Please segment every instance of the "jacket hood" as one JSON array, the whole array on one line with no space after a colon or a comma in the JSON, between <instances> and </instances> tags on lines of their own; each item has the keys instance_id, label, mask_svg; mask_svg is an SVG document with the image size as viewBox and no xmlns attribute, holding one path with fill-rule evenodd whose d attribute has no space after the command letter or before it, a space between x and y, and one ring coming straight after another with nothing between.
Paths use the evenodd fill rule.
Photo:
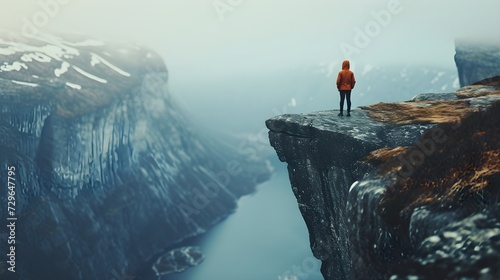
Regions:
<instances>
[{"instance_id":1,"label":"jacket hood","mask_svg":"<svg viewBox=\"0 0 500 280\"><path fill-rule=\"evenodd\" d=\"M350 68L350 64L349 60L344 60L342 64L342 70L349 70Z\"/></svg>"}]
</instances>

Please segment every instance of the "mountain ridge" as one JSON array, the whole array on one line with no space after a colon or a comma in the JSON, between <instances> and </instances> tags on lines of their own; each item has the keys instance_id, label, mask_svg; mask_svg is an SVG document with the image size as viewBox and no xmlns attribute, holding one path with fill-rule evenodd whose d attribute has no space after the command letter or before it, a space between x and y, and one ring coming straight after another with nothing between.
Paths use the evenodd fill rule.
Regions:
<instances>
[{"instance_id":1,"label":"mountain ridge","mask_svg":"<svg viewBox=\"0 0 500 280\"><path fill-rule=\"evenodd\" d=\"M113 278L118 270L134 276L156 257L185 238L202 233L237 208L237 199L254 191L257 184L269 178L270 172L263 160L247 157L197 132L179 109L168 90L168 71L163 61L154 51L136 45L117 44L74 36L64 38L54 35L40 34L31 39L4 33L0 43L0 55L5 62L0 69L0 84L5 85L0 92L1 167L0 181L7 182L7 168L15 167L16 191L14 197L2 191L0 200L5 206L11 196L16 199L16 274L9 272L7 262L0 263L0 275L9 279L92 279ZM2 229L0 250L8 253L7 236Z\"/></svg>"}]
</instances>

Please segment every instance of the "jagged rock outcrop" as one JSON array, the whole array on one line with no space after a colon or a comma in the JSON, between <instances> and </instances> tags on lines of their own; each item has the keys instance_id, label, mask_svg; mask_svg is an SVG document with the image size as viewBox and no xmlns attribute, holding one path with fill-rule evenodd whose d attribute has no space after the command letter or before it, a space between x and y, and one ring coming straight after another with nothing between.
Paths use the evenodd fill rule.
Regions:
<instances>
[{"instance_id":1,"label":"jagged rock outcrop","mask_svg":"<svg viewBox=\"0 0 500 280\"><path fill-rule=\"evenodd\" d=\"M136 45L114 44L68 36L64 38L42 34L30 39L10 33L2 33L0 43L0 122L0 182L16 181L11 195L4 188L0 193L0 203L7 208L7 201L16 199L11 212L1 211L1 220L15 216L15 274L9 271L11 264L0 262L0 278L8 279L113 279L117 272L136 275L163 253L174 248L176 243L188 237L202 233L235 209L237 198L253 191L256 184L268 178L270 173L264 162L249 159L197 131L186 119L169 94L167 88L168 73L161 58L151 50ZM12 251L8 242L12 234L3 228L0 237L1 253Z\"/></svg>"},{"instance_id":2,"label":"jagged rock outcrop","mask_svg":"<svg viewBox=\"0 0 500 280\"><path fill-rule=\"evenodd\" d=\"M498 185L498 176L485 173L484 165L476 164L474 169L459 166L462 160L456 157L446 159L446 155L458 155L460 151L469 151L474 140L471 135L482 135L492 143L498 142L498 131L494 129L486 132L473 122L479 122L498 127L498 110L500 99L500 79L491 79L481 84L464 88L451 95L427 95L417 96L413 101L398 103L380 103L353 111L351 118L341 118L331 111L307 114L278 116L267 121L270 141L281 160L288 163L291 184L310 234L311 246L314 255L323 262L322 271L325 279L400 279L412 275L428 279L473 275L499 275L490 261L498 256L496 227L500 221L494 213L496 203L494 187ZM430 192L409 191L409 178L425 176L432 181L431 172L443 169L436 178L447 183ZM498 147L483 148L477 152L484 156L484 161L499 168L494 160ZM463 169L470 175L469 181L463 181L450 175ZM492 198L483 201L476 193ZM475 187L471 187L470 182L482 182ZM486 243L483 234L492 239ZM412 184L417 191L419 184ZM445 149L455 144L454 149ZM474 252L470 258L464 257ZM437 159L442 160L435 166Z\"/></svg>"},{"instance_id":3,"label":"jagged rock outcrop","mask_svg":"<svg viewBox=\"0 0 500 280\"><path fill-rule=\"evenodd\" d=\"M464 38L462 39L457 39L455 43L456 47L455 61L457 66L460 84L463 87L494 76L500 76L500 40L491 38L484 40L477 40Z\"/></svg>"}]
</instances>

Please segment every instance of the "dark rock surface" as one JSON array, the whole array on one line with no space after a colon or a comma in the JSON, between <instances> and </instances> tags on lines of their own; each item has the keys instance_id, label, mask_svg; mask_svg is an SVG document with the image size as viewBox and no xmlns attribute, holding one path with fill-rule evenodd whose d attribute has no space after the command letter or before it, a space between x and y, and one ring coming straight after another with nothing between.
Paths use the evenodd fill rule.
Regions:
<instances>
[{"instance_id":1,"label":"dark rock surface","mask_svg":"<svg viewBox=\"0 0 500 280\"><path fill-rule=\"evenodd\" d=\"M412 125L401 128L395 125L389 125L372 120L364 110L353 110L351 118L339 118L335 112L328 111L301 115L284 115L269 120L265 123L270 130L269 135L271 143L276 150L281 161L287 162L292 187L310 234L311 247L315 257L323 261L322 272L326 279L349 279L352 271L346 209L347 198L350 185L372 171L374 167L360 161L372 151L385 146L395 147L408 145L432 125Z\"/></svg>"},{"instance_id":2,"label":"dark rock surface","mask_svg":"<svg viewBox=\"0 0 500 280\"><path fill-rule=\"evenodd\" d=\"M498 221L490 210L479 207L470 214L459 211L443 212L425 208L426 203L420 203L420 208L413 208L410 221L399 222L400 213L394 208L381 209L381 202L390 186L396 181L411 175L421 157L426 158L425 149L431 148L427 142L417 143L425 135L433 135L439 140L441 126L454 126L467 116L473 122L475 115L486 111L499 117L497 108L500 101L500 83L489 80L479 85L464 88L450 96L431 95L427 94L405 103L378 104L354 111L351 118L336 116L337 112L329 111L307 114L278 116L267 121L270 141L281 161L287 163L292 187L310 234L311 247L315 256L323 261L322 270L325 279L424 279L446 279L451 276L466 276L468 271L477 275L497 275L493 266L498 255L495 247L496 229ZM379 168L368 158L385 154L394 159L388 168L400 171L381 176ZM457 248L460 237L465 241L467 233L477 237L463 249ZM471 259L461 256L475 249L480 258L471 257L479 263L470 263ZM435 235L445 236L447 241L435 245L429 243L437 240ZM397 223L391 223L387 215L394 213ZM484 234L493 240L482 244ZM438 270L440 278L434 278L433 270ZM443 250L430 252L439 247ZM410 156L401 160L401 155ZM421 278L404 278L412 276ZM463 270L455 268L463 266Z\"/></svg>"},{"instance_id":3,"label":"dark rock surface","mask_svg":"<svg viewBox=\"0 0 500 280\"><path fill-rule=\"evenodd\" d=\"M0 56L3 64L0 68L0 179L3 185L8 179L8 167L15 167L15 194L16 240L16 274L9 272L4 253L9 249L7 241L9 233L2 229L0 237L0 250L3 255L0 265L0 278L5 279L103 279L113 279L117 271L132 275L182 239L202 233L233 211L240 196L253 192L256 184L268 178L270 174L265 162L249 159L205 135L187 120L170 95L167 88L168 72L161 58L148 48L127 44L112 44L69 36L64 38L42 34L30 39L10 33L1 33ZM7 206L7 190L0 191L0 205ZM1 210L1 219L5 222L8 214Z\"/></svg>"}]
</instances>

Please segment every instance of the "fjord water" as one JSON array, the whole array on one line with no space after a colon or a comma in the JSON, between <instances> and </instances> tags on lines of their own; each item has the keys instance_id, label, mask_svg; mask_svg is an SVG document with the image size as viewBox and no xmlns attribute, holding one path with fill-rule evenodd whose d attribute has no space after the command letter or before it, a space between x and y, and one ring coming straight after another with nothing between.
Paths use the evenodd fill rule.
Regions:
<instances>
[{"instance_id":1,"label":"fjord water","mask_svg":"<svg viewBox=\"0 0 500 280\"><path fill-rule=\"evenodd\" d=\"M259 186L255 194L242 198L236 211L197 240L192 241L189 245L201 247L206 259L198 266L181 273L162 277L161 280L205 280L209 279L226 280L276 280L280 279L295 280L301 279L316 280L324 279L319 272L320 262L313 257L310 249L307 229L298 208L297 203L292 191L285 166L281 162L281 166L277 166L271 179ZM283 278L289 273L296 269L295 278Z\"/></svg>"}]
</instances>

